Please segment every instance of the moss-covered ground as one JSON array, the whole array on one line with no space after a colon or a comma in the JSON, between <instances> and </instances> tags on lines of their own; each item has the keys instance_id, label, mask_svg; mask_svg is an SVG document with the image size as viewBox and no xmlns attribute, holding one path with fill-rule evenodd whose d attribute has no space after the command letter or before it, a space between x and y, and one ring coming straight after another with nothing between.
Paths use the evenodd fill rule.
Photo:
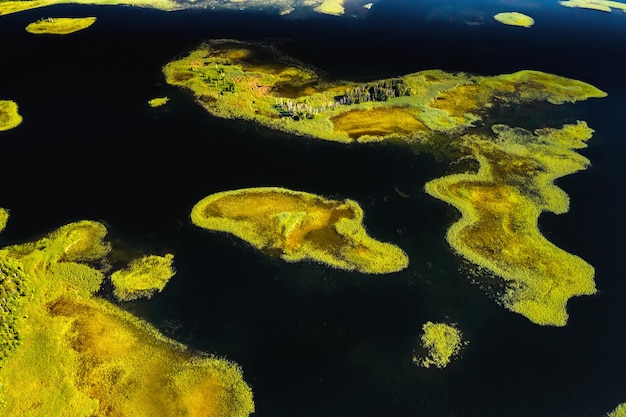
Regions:
<instances>
[{"instance_id":1,"label":"moss-covered ground","mask_svg":"<svg viewBox=\"0 0 626 417\"><path fill-rule=\"evenodd\" d=\"M408 259L405 253L393 244L380 242L368 236L363 226L363 211L357 203L351 200L340 201L324 199L313 194L278 188L249 188L212 194L196 204L191 213L192 221L198 226L211 230L228 232L248 242L258 249L277 255L287 261L294 262L308 259L338 268L376 274L396 272L407 267Z\"/></svg>"}]
</instances>

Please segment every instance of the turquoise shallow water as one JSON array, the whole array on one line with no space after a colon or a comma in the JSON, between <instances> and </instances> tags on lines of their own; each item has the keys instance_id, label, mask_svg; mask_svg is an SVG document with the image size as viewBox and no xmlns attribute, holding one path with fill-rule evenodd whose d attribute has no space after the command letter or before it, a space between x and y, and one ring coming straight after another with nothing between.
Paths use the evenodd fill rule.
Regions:
<instances>
[{"instance_id":1,"label":"turquoise shallow water","mask_svg":"<svg viewBox=\"0 0 626 417\"><path fill-rule=\"evenodd\" d=\"M601 416L626 399L626 319L623 257L626 201L622 192L626 177L623 112L626 102L626 15L567 9L552 3L424 3L408 2L378 2L367 17L305 15L285 18L264 13L192 11L172 13L116 7L61 6L0 19L0 97L17 100L24 118L23 126L0 135L0 206L11 209L10 224L0 237L1 245L28 240L73 220L87 218L106 222L113 242L133 253L174 253L177 274L163 292L152 299L123 305L190 347L229 358L240 364L253 390L259 416L345 416L572 417ZM185 93L164 84L159 69L169 60L208 38L281 39L287 52L324 70L328 77L363 80L392 76L431 68L489 74L535 69L584 80L610 93L607 98L559 108L553 115L557 123L585 119L597 132L583 153L593 162L589 170L558 180L572 199L569 214L541 216L541 229L552 242L594 264L599 295L574 299L569 305L570 321L566 328L541 328L500 307L468 278L467 266L451 252L444 239L445 229L457 218L456 211L422 192L423 183L444 173L449 168L426 155L415 156L398 147L382 145L349 146L285 137L244 122L222 121L208 115ZM372 236L400 245L410 256L411 266L401 273L380 277L337 271L313 264L288 264L265 257L234 238L197 229L187 219L194 202L213 192L244 187L273 185L358 201L365 211L365 225ZM419 369L410 362L426 320L456 322L470 343L449 369ZM99 19L90 30L67 37L33 37L22 30L26 23L51 14L95 15ZM537 22L532 29L511 28L492 22L489 16L506 7L532 14ZM523 125L546 117L529 111L502 116ZM164 108L150 110L145 101L161 94L172 98ZM402 198L393 187L411 196Z\"/></svg>"}]
</instances>

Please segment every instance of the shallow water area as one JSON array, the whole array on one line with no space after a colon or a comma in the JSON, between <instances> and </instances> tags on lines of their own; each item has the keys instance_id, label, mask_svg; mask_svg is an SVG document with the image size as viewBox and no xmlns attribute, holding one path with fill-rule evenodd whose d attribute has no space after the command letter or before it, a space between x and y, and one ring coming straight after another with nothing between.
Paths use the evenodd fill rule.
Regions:
<instances>
[{"instance_id":1,"label":"shallow water area","mask_svg":"<svg viewBox=\"0 0 626 417\"><path fill-rule=\"evenodd\" d=\"M151 299L120 303L121 307L147 320L167 336L200 351L216 354L238 363L253 392L257 416L363 416L601 417L626 399L625 269L623 264L626 200L621 190L626 179L624 159L626 130L621 113L626 103L626 16L540 3L421 3L395 0L377 2L365 15L336 17L303 13L284 16L269 12L192 10L173 12L112 6L58 6L0 17L0 37L3 41L0 98L17 101L24 122L17 128L0 133L0 206L10 210L10 219L0 237L0 246L31 240L74 220L93 219L108 225L110 242L122 241L119 266L135 255L173 253L176 275ZM331 79L371 81L432 68L491 76L530 68L582 80L608 92L608 98L563 106L538 105L503 110L496 122L532 129L585 120L595 133L581 153L592 161L590 168L556 181L571 198L570 212L559 215L543 213L539 220L540 231L554 244L594 265L598 295L573 298L568 304L569 322L564 328L540 327L498 305L489 293L502 290L497 281L474 280L475 268L453 252L445 240L446 229L460 217L455 209L423 192L424 183L452 172L457 165L394 143L342 144L289 136L245 121L216 119L194 102L191 94L164 83L161 66L211 38L257 41L273 37L288 54L323 71ZM371 276L311 263L289 263L267 256L232 236L204 231L192 224L188 216L194 204L209 194L243 187L286 187L335 199L351 198L361 205L368 235L404 249L410 261L408 269L386 276ZM426 321L456 323L469 343L446 369L417 367L411 362ZM84 31L58 38L34 37L23 30L30 21L56 16L97 16L97 23ZM513 9L533 17L536 23L529 29L504 26L492 20L494 13ZM167 104L151 109L148 99L169 96ZM111 299L111 289L105 286L100 295Z\"/></svg>"}]
</instances>

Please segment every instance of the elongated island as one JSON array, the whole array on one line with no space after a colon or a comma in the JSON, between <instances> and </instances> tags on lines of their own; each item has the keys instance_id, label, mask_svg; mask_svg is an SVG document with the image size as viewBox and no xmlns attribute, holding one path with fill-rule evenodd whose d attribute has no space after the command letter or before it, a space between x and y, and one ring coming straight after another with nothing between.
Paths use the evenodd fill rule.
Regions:
<instances>
[{"instance_id":1,"label":"elongated island","mask_svg":"<svg viewBox=\"0 0 626 417\"><path fill-rule=\"evenodd\" d=\"M540 325L564 326L567 321L566 304L571 297L595 293L594 268L584 260L553 245L539 232L538 219L542 212L565 213L569 208L569 197L553 183L555 179L587 168L589 161L575 151L585 146L593 131L583 120L533 130L503 124L502 115L530 105L546 107L606 96L605 92L585 82L532 70L493 76L483 76L428 70L392 78L359 83L324 79L312 68L282 53L272 44L238 42L234 40L215 40L204 43L184 56L167 64L163 70L167 82L186 89L210 113L218 117L247 120L301 137L346 143L393 142L415 152L430 152L444 161L466 161L461 164L451 164L451 174L431 181L424 187L427 193L454 206L462 215L448 230L447 240L452 248L467 261L478 266L485 277L495 275L501 279L505 290L500 292L500 303ZM194 211L194 222L214 215ZM292 224L299 218L288 215L284 220Z\"/></svg>"},{"instance_id":2,"label":"elongated island","mask_svg":"<svg viewBox=\"0 0 626 417\"><path fill-rule=\"evenodd\" d=\"M33 34L49 34L64 35L83 30L91 26L96 21L96 17L68 18L60 18L49 18L41 19L35 22L31 23L26 27L26 31Z\"/></svg>"}]
</instances>

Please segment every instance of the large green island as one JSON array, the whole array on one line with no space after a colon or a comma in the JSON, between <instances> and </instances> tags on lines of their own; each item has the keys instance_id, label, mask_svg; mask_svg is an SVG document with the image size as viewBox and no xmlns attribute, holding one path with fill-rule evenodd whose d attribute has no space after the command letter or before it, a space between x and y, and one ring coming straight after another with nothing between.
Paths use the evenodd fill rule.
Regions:
<instances>
[{"instance_id":1,"label":"large green island","mask_svg":"<svg viewBox=\"0 0 626 417\"><path fill-rule=\"evenodd\" d=\"M254 409L251 390L244 381L239 367L223 359L194 352L164 336L147 323L126 312L116 305L96 295L105 277L101 269L111 246L104 240L107 231L102 224L90 221L79 221L62 227L37 241L0 248L0 394L0 414L4 416L118 416L133 417L176 416L247 417ZM0 230L8 218L7 210L0 209Z\"/></svg>"},{"instance_id":2,"label":"large green island","mask_svg":"<svg viewBox=\"0 0 626 417\"><path fill-rule=\"evenodd\" d=\"M505 75L481 76L432 70L362 83L326 80L310 67L281 53L273 45L224 40L214 40L203 44L186 55L167 64L163 69L167 83L187 89L208 112L218 117L247 120L297 136L345 143L390 142L401 144L414 151L429 152L452 161L474 161L455 165L451 174L426 183L426 191L432 196L447 202L458 209L462 216L448 231L447 240L454 250L488 276L496 275L502 280L505 290L500 292L500 301L507 308L540 325L564 326L567 321L566 303L571 297L595 293L594 268L581 259L553 245L539 232L538 219L543 210L559 214L569 211L569 197L553 183L556 178L587 168L589 161L574 151L585 146L593 131L583 120L533 131L496 122L504 110L520 108L531 103L544 103L548 106L604 97L606 93L584 82L537 71L525 70Z\"/></svg>"}]
</instances>

